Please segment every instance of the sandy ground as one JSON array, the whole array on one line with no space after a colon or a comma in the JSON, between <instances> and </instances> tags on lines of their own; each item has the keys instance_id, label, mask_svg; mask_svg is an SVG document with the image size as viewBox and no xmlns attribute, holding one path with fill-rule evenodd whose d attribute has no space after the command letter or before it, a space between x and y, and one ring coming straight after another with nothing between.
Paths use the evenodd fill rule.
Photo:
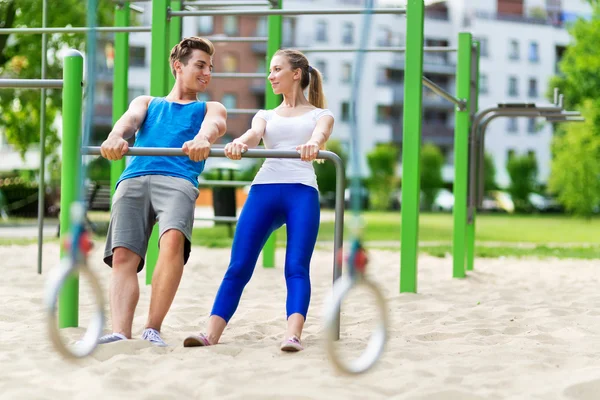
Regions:
<instances>
[{"instance_id":1,"label":"sandy ground","mask_svg":"<svg viewBox=\"0 0 600 400\"><path fill-rule=\"evenodd\" d=\"M58 245L54 243L44 246L44 275L36 274L36 245L0 247L0 262L3 274L0 285L0 399L120 399L442 399L600 399L600 261L476 259L476 270L463 280L451 279L452 260L422 256L419 261L419 294L399 294L399 252L372 250L369 274L384 291L390 316L390 338L383 357L372 371L357 377L342 376L332 368L323 349L322 305L331 288L332 251L318 250L313 257L311 277L313 284L312 302L303 339L306 350L295 354L282 354L278 348L285 329L285 284L283 273L284 250L277 252L278 268L269 270L258 267L220 344L209 348L182 348L183 337L204 328L217 289L230 257L227 249L194 248L175 301L163 326L163 337L171 346L159 349L139 339L147 315L150 287L144 285L144 275L140 273L141 296L134 322L134 340L100 347L93 355L75 364L63 360L46 338L46 312L43 300L48 274L58 259ZM341 351L355 357L363 348L375 323L376 310L369 294L357 289L343 305ZM111 271L101 263L102 243L98 243L89 263L106 290ZM81 326L87 325L94 305L87 283L81 282ZM64 329L65 340L73 342L81 336L84 328Z\"/></svg>"}]
</instances>

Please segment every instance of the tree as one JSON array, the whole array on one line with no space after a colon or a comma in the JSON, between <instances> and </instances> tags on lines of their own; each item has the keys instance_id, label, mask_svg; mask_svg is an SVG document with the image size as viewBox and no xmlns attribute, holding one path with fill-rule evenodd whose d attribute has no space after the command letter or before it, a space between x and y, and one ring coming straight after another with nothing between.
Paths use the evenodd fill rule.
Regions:
<instances>
[{"instance_id":1,"label":"tree","mask_svg":"<svg viewBox=\"0 0 600 400\"><path fill-rule=\"evenodd\" d=\"M385 210L389 207L391 195L395 187L397 155L398 153L397 148L390 144L378 144L371 152L367 154L367 160L371 175L368 185L370 192L370 199L372 207L377 210Z\"/></svg>"},{"instance_id":2,"label":"tree","mask_svg":"<svg viewBox=\"0 0 600 400\"><path fill-rule=\"evenodd\" d=\"M0 129L5 132L8 141L23 156L31 143L39 143L40 105L40 90L2 89L0 100ZM4 78L23 79L39 79L41 75L41 35L19 34L10 36L4 35L0 36L0 76ZM40 27L42 18L42 0L0 0L0 28ZM59 57L59 51L66 48L74 48L84 52L86 34L48 34L48 50L47 79L62 79L62 61ZM47 26L54 27L74 26L79 27L86 25L86 9L79 0L63 0L51 3L48 9ZM61 91L57 89L47 91L46 127L45 128L48 154L52 154L60 142L53 124L62 104ZM113 2L103 0L97 9L98 26L110 26L112 19Z\"/></svg>"},{"instance_id":3,"label":"tree","mask_svg":"<svg viewBox=\"0 0 600 400\"><path fill-rule=\"evenodd\" d=\"M507 169L511 180L511 184L509 188L509 193L511 194L516 210L525 211L530 209L529 195L534 191L537 184L537 175L538 171L535 156L531 155L524 155L522 156L514 156L509 159L507 163Z\"/></svg>"},{"instance_id":4,"label":"tree","mask_svg":"<svg viewBox=\"0 0 600 400\"><path fill-rule=\"evenodd\" d=\"M442 173L442 169L444 161L444 157L439 148L435 145L431 143L427 143L422 146L420 161L420 181L421 191L423 192L424 208L430 211L440 189L443 185Z\"/></svg>"},{"instance_id":5,"label":"tree","mask_svg":"<svg viewBox=\"0 0 600 400\"><path fill-rule=\"evenodd\" d=\"M495 180L496 176L496 170L492 154L485 153L484 160L484 191L486 192L498 189L497 188L497 185Z\"/></svg>"},{"instance_id":6,"label":"tree","mask_svg":"<svg viewBox=\"0 0 600 400\"><path fill-rule=\"evenodd\" d=\"M590 21L580 19L571 26L569 30L573 40L571 44L567 47L559 64L560 74L552 78L549 85L548 97L552 99L553 95L553 90L556 86L564 96L566 109L572 109L579 105L589 98L600 98L600 77L597 72L600 67L600 58L596 50L598 42L600 42L600 8L597 1L589 1L593 8L593 17Z\"/></svg>"},{"instance_id":7,"label":"tree","mask_svg":"<svg viewBox=\"0 0 600 400\"><path fill-rule=\"evenodd\" d=\"M549 182L549 187L552 192L557 193L558 200L569 211L579 216L590 217L596 207L600 206L600 135L594 121L598 119L599 110L598 105L588 100L581 112L586 118L586 123L567 124L564 135L555 137L553 143L554 158L552 162L551 175Z\"/></svg>"}]
</instances>

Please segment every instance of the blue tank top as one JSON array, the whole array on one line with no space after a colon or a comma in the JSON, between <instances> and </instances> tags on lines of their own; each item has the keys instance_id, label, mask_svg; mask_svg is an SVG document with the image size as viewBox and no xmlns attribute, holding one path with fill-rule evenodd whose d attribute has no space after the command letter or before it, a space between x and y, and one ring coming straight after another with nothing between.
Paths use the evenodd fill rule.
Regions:
<instances>
[{"instance_id":1,"label":"blue tank top","mask_svg":"<svg viewBox=\"0 0 600 400\"><path fill-rule=\"evenodd\" d=\"M135 139L134 147L158 147L181 148L185 142L193 139L199 131L206 112L206 102L195 102L183 104L168 101L157 97L150 101L145 119ZM185 156L133 156L116 185L125 179L147 175L160 175L178 177L188 180L197 188L198 182L198 176L204 170L205 161L195 162Z\"/></svg>"}]
</instances>

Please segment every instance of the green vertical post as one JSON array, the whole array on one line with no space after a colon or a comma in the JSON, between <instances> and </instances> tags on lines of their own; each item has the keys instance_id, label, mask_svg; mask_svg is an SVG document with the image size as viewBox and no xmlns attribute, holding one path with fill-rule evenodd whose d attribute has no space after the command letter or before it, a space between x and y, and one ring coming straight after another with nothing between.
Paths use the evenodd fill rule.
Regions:
<instances>
[{"instance_id":1,"label":"green vertical post","mask_svg":"<svg viewBox=\"0 0 600 400\"><path fill-rule=\"evenodd\" d=\"M422 93L424 26L424 2L420 0L408 0L407 5L407 24L404 87L402 158L402 196L401 219L401 254L400 277L400 292L417 292L417 270L420 192L420 156L422 121Z\"/></svg>"},{"instance_id":2,"label":"green vertical post","mask_svg":"<svg viewBox=\"0 0 600 400\"><path fill-rule=\"evenodd\" d=\"M128 107L128 78L129 56L129 34L125 32L115 34L114 62L113 77L113 100L112 115L113 125L117 122L120 117L125 113ZM129 27L130 19L129 1L116 6L115 13L115 27ZM110 176L111 178L111 200L114 193L116 184L126 166L125 158L111 162Z\"/></svg>"},{"instance_id":3,"label":"green vertical post","mask_svg":"<svg viewBox=\"0 0 600 400\"><path fill-rule=\"evenodd\" d=\"M471 46L472 55L470 77L470 108L469 131L470 133L472 125L474 117L478 110L479 78L479 64L480 44L476 40ZM475 234L476 230L475 226L476 222L476 208L473 208L472 215L468 216L467 223L466 239L467 247L467 258L466 267L467 271L471 271L474 269L475 247ZM469 168L479 168L476 155L469 158ZM470 139L475 141L475 138Z\"/></svg>"},{"instance_id":4,"label":"green vertical post","mask_svg":"<svg viewBox=\"0 0 600 400\"><path fill-rule=\"evenodd\" d=\"M268 15L268 35L266 61L267 68L269 68L269 64L276 51L280 49L282 44L282 15ZM271 234L271 235L263 248L263 267L268 268L273 268L275 264L276 236L276 231ZM281 97L274 94L268 80L265 82L265 109L275 109L281 102ZM273 9L282 9L282 0L279 0L277 4L270 7Z\"/></svg>"},{"instance_id":5,"label":"green vertical post","mask_svg":"<svg viewBox=\"0 0 600 400\"><path fill-rule=\"evenodd\" d=\"M167 46L169 29L169 23L167 19L168 0L153 0L152 5L151 49L150 90L150 96L161 97L168 95L167 77L170 72ZM159 237L158 226L155 225L149 241L146 257L146 284L150 285L152 281L152 277L157 260L159 251L158 247Z\"/></svg>"},{"instance_id":6,"label":"green vertical post","mask_svg":"<svg viewBox=\"0 0 600 400\"><path fill-rule=\"evenodd\" d=\"M63 81L62 134L61 196L60 201L60 240L61 244L60 257L65 257L64 242L71 229L71 204L78 200L79 190L79 175L81 168L81 157L80 153L81 141L81 134L83 63L83 55L75 50L69 50L64 58ZM78 327L79 283L78 273L75 273L66 280L60 293L58 302L59 328Z\"/></svg>"},{"instance_id":7,"label":"green vertical post","mask_svg":"<svg viewBox=\"0 0 600 400\"><path fill-rule=\"evenodd\" d=\"M181 33L182 25L182 17L171 17L169 31L169 36L167 48L169 52L175 46L181 41L182 31ZM172 11L181 11L182 7L182 0L171 0L170 7ZM168 77L168 88L172 88L175 82L175 78L172 73L170 69L167 71Z\"/></svg>"},{"instance_id":8,"label":"green vertical post","mask_svg":"<svg viewBox=\"0 0 600 400\"><path fill-rule=\"evenodd\" d=\"M455 167L453 190L455 200L453 210L454 221L453 236L453 278L464 278L466 274L465 270L466 248L467 204L468 176L468 169L469 155L468 142L470 123L470 105L469 101L470 93L472 42L472 34L464 32L460 32L458 42L458 55L456 85L456 96L460 99L468 101L465 110L455 109L454 159Z\"/></svg>"}]
</instances>

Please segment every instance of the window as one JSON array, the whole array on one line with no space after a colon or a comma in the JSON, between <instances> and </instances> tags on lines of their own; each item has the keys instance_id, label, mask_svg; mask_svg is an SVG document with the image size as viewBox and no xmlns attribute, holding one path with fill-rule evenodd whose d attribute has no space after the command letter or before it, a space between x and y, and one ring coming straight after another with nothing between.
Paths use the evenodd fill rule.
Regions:
<instances>
[{"instance_id":1,"label":"window","mask_svg":"<svg viewBox=\"0 0 600 400\"><path fill-rule=\"evenodd\" d=\"M528 96L530 97L537 98L538 96L538 89L537 80L536 78L533 78L529 79L529 85Z\"/></svg>"},{"instance_id":2,"label":"window","mask_svg":"<svg viewBox=\"0 0 600 400\"><path fill-rule=\"evenodd\" d=\"M377 84L380 85L398 84L402 84L404 79L404 74L403 70L399 69L390 68L382 66L377 68Z\"/></svg>"},{"instance_id":3,"label":"window","mask_svg":"<svg viewBox=\"0 0 600 400\"><path fill-rule=\"evenodd\" d=\"M345 61L342 65L341 76L341 80L344 84L345 83L351 82L352 76L352 74L351 63Z\"/></svg>"},{"instance_id":4,"label":"window","mask_svg":"<svg viewBox=\"0 0 600 400\"><path fill-rule=\"evenodd\" d=\"M510 78L509 76L508 91L508 95L512 97L516 97L519 95L518 86L518 81L517 77L511 76Z\"/></svg>"},{"instance_id":5,"label":"window","mask_svg":"<svg viewBox=\"0 0 600 400\"><path fill-rule=\"evenodd\" d=\"M146 67L145 55L146 57L146 48L139 46L131 46L129 52L130 67Z\"/></svg>"},{"instance_id":6,"label":"window","mask_svg":"<svg viewBox=\"0 0 600 400\"><path fill-rule=\"evenodd\" d=\"M267 17L263 16L262 16L258 18L256 32L256 36L260 37L264 37L268 36L268 22Z\"/></svg>"},{"instance_id":7,"label":"window","mask_svg":"<svg viewBox=\"0 0 600 400\"><path fill-rule=\"evenodd\" d=\"M207 92L201 92L197 93L197 100L203 102L211 101L209 100L211 95Z\"/></svg>"},{"instance_id":8,"label":"window","mask_svg":"<svg viewBox=\"0 0 600 400\"><path fill-rule=\"evenodd\" d=\"M129 87L128 90L128 101L130 102L137 97L147 94L145 92L145 89L140 87ZM112 103L112 98L111 101Z\"/></svg>"},{"instance_id":9,"label":"window","mask_svg":"<svg viewBox=\"0 0 600 400\"><path fill-rule=\"evenodd\" d=\"M515 133L518 132L518 123L516 118L509 118L507 121L507 131L511 133Z\"/></svg>"},{"instance_id":10,"label":"window","mask_svg":"<svg viewBox=\"0 0 600 400\"><path fill-rule=\"evenodd\" d=\"M482 94L488 94L489 90L488 83L488 76L484 74L480 74L479 81L479 93Z\"/></svg>"},{"instance_id":11,"label":"window","mask_svg":"<svg viewBox=\"0 0 600 400\"><path fill-rule=\"evenodd\" d=\"M536 120L535 118L531 118L529 119L528 120L528 125L527 132L530 133L536 133L537 131Z\"/></svg>"},{"instance_id":12,"label":"window","mask_svg":"<svg viewBox=\"0 0 600 400\"><path fill-rule=\"evenodd\" d=\"M489 57L488 39L484 37L480 37L482 38L478 38L480 45L480 55L482 58L486 58Z\"/></svg>"},{"instance_id":13,"label":"window","mask_svg":"<svg viewBox=\"0 0 600 400\"><path fill-rule=\"evenodd\" d=\"M237 72L238 70L238 60L237 56L233 53L229 52L230 53L225 53L225 54L222 61L223 63L223 71L226 72L232 73L233 72Z\"/></svg>"},{"instance_id":14,"label":"window","mask_svg":"<svg viewBox=\"0 0 600 400\"><path fill-rule=\"evenodd\" d=\"M342 37L342 43L345 44L353 44L354 42L354 24L351 22L346 22L343 24Z\"/></svg>"},{"instance_id":15,"label":"window","mask_svg":"<svg viewBox=\"0 0 600 400\"><path fill-rule=\"evenodd\" d=\"M212 16L201 16L199 17L198 18L198 33L201 34L209 34L213 32L214 30L214 17Z\"/></svg>"},{"instance_id":16,"label":"window","mask_svg":"<svg viewBox=\"0 0 600 400\"><path fill-rule=\"evenodd\" d=\"M231 93L227 93L223 95L222 102L223 106L228 110L237 108L237 98L236 94Z\"/></svg>"},{"instance_id":17,"label":"window","mask_svg":"<svg viewBox=\"0 0 600 400\"><path fill-rule=\"evenodd\" d=\"M257 71L255 72L263 73L267 73L270 71L267 71L266 60L264 57L259 57L257 60Z\"/></svg>"},{"instance_id":18,"label":"window","mask_svg":"<svg viewBox=\"0 0 600 400\"><path fill-rule=\"evenodd\" d=\"M236 16L234 16L228 15L230 16L225 16L223 20L224 28L224 33L230 36L234 36L238 34L238 20Z\"/></svg>"},{"instance_id":19,"label":"window","mask_svg":"<svg viewBox=\"0 0 600 400\"><path fill-rule=\"evenodd\" d=\"M377 45L382 46L391 46L392 44L392 37L393 35L391 31L388 27L380 27L377 33Z\"/></svg>"},{"instance_id":20,"label":"window","mask_svg":"<svg viewBox=\"0 0 600 400\"><path fill-rule=\"evenodd\" d=\"M348 122L350 119L350 106L349 102L342 102L341 105L341 120L345 122Z\"/></svg>"},{"instance_id":21,"label":"window","mask_svg":"<svg viewBox=\"0 0 600 400\"><path fill-rule=\"evenodd\" d=\"M327 80L328 73L327 72L327 65L325 61L321 60L317 60L315 63L315 66L317 70L319 70L322 76L323 82L326 82Z\"/></svg>"},{"instance_id":22,"label":"window","mask_svg":"<svg viewBox=\"0 0 600 400\"><path fill-rule=\"evenodd\" d=\"M318 22L317 20L316 33L316 41L319 42L325 42L328 40L327 36L327 22L323 20L319 20Z\"/></svg>"},{"instance_id":23,"label":"window","mask_svg":"<svg viewBox=\"0 0 600 400\"><path fill-rule=\"evenodd\" d=\"M537 42L530 42L529 50L529 54L528 57L530 62L534 62L536 63L540 61L539 58L539 46Z\"/></svg>"},{"instance_id":24,"label":"window","mask_svg":"<svg viewBox=\"0 0 600 400\"><path fill-rule=\"evenodd\" d=\"M391 112L391 108L390 106L382 105L377 105L376 112L376 122L379 123L387 123L391 121L392 117Z\"/></svg>"},{"instance_id":25,"label":"window","mask_svg":"<svg viewBox=\"0 0 600 400\"><path fill-rule=\"evenodd\" d=\"M518 41L513 39L509 43L509 59L512 60L519 60L519 53L520 53L519 49L519 45Z\"/></svg>"}]
</instances>

